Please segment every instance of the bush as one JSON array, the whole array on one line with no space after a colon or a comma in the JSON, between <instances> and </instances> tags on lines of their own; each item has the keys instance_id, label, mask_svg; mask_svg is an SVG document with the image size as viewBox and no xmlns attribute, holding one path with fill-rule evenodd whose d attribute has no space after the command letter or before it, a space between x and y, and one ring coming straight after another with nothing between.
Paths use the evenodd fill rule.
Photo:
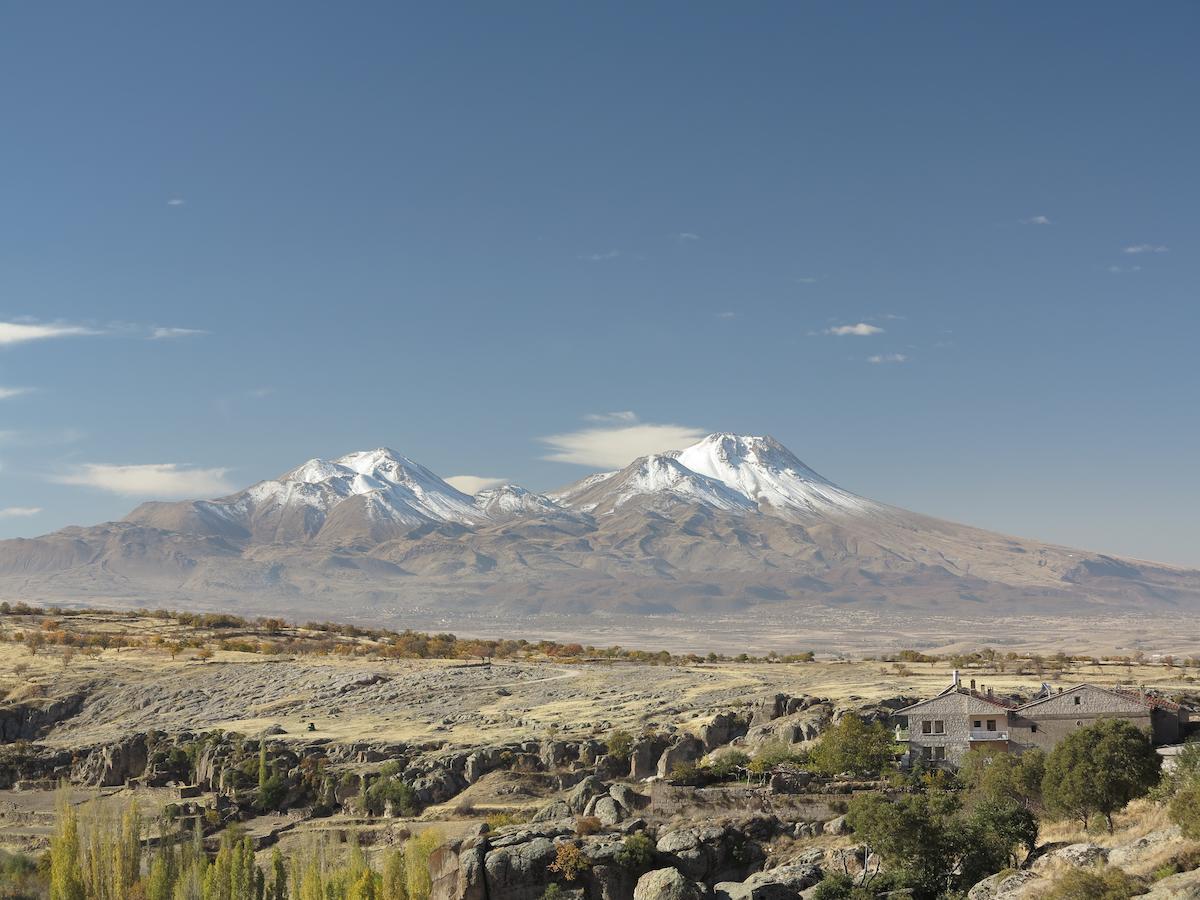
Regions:
<instances>
[{"instance_id":1,"label":"bush","mask_svg":"<svg viewBox=\"0 0 1200 900\"><path fill-rule=\"evenodd\" d=\"M655 845L648 836L640 832L629 835L624 839L622 849L618 852L616 857L619 864L629 869L636 870L648 867L654 859Z\"/></svg>"},{"instance_id":2,"label":"bush","mask_svg":"<svg viewBox=\"0 0 1200 900\"><path fill-rule=\"evenodd\" d=\"M1200 839L1200 778L1177 791L1169 805L1169 814L1172 821L1179 826L1184 836L1193 839Z\"/></svg>"},{"instance_id":3,"label":"bush","mask_svg":"<svg viewBox=\"0 0 1200 900\"><path fill-rule=\"evenodd\" d=\"M742 769L746 767L751 761L749 755L742 751L734 749L725 751L714 758L707 768L708 773L713 777L719 780L726 780L737 777Z\"/></svg>"},{"instance_id":4,"label":"bush","mask_svg":"<svg viewBox=\"0 0 1200 900\"><path fill-rule=\"evenodd\" d=\"M608 753L622 760L628 760L632 751L634 740L633 735L628 731L621 729L617 729L610 734L606 742Z\"/></svg>"},{"instance_id":5,"label":"bush","mask_svg":"<svg viewBox=\"0 0 1200 900\"><path fill-rule=\"evenodd\" d=\"M1140 882L1119 868L1105 867L1099 870L1091 869L1072 869L1059 879L1049 893L1044 896L1044 900L1127 900L1144 892Z\"/></svg>"},{"instance_id":6,"label":"bush","mask_svg":"<svg viewBox=\"0 0 1200 900\"><path fill-rule=\"evenodd\" d=\"M601 830L602 824L599 818L595 816L581 816L576 819L575 831L577 835L583 836L596 834Z\"/></svg>"},{"instance_id":7,"label":"bush","mask_svg":"<svg viewBox=\"0 0 1200 900\"><path fill-rule=\"evenodd\" d=\"M555 859L548 867L550 871L559 875L565 880L569 882L575 881L583 872L590 868L591 863L579 846L569 841L563 841L557 845Z\"/></svg>"},{"instance_id":8,"label":"bush","mask_svg":"<svg viewBox=\"0 0 1200 900\"><path fill-rule=\"evenodd\" d=\"M705 772L694 763L681 763L674 765L667 779L673 784L697 785L705 781Z\"/></svg>"},{"instance_id":9,"label":"bush","mask_svg":"<svg viewBox=\"0 0 1200 900\"><path fill-rule=\"evenodd\" d=\"M817 886L812 895L813 900L874 900L876 894L875 890L856 885L850 876L840 873L834 873L826 876Z\"/></svg>"}]
</instances>

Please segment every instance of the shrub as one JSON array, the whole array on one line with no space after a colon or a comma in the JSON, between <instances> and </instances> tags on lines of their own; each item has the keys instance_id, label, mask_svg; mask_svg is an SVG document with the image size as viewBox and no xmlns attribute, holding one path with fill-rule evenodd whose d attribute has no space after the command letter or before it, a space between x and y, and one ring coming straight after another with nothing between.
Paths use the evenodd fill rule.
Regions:
<instances>
[{"instance_id":1,"label":"shrub","mask_svg":"<svg viewBox=\"0 0 1200 900\"><path fill-rule=\"evenodd\" d=\"M714 758L707 768L710 775L719 780L726 780L737 776L751 761L749 755L742 751L734 749L725 751Z\"/></svg>"},{"instance_id":2,"label":"shrub","mask_svg":"<svg viewBox=\"0 0 1200 900\"><path fill-rule=\"evenodd\" d=\"M1193 839L1200 839L1200 779L1196 779L1176 792L1169 805L1169 814L1172 821L1179 826L1184 836Z\"/></svg>"},{"instance_id":3,"label":"shrub","mask_svg":"<svg viewBox=\"0 0 1200 900\"><path fill-rule=\"evenodd\" d=\"M576 819L575 831L577 835L584 836L598 833L602 829L602 824L599 818L595 816L581 816Z\"/></svg>"},{"instance_id":4,"label":"shrub","mask_svg":"<svg viewBox=\"0 0 1200 900\"><path fill-rule=\"evenodd\" d=\"M855 884L853 879L848 875L840 873L833 873L826 876L817 886L812 895L813 900L874 900L876 895L875 891Z\"/></svg>"},{"instance_id":5,"label":"shrub","mask_svg":"<svg viewBox=\"0 0 1200 900\"><path fill-rule=\"evenodd\" d=\"M610 734L606 742L609 754L613 755L619 759L626 760L630 757L634 741L633 735L629 732L623 729L617 729Z\"/></svg>"},{"instance_id":6,"label":"shrub","mask_svg":"<svg viewBox=\"0 0 1200 900\"><path fill-rule=\"evenodd\" d=\"M591 863L579 846L569 841L563 841L557 845L555 858L547 868L569 882L576 880L583 872L590 868Z\"/></svg>"},{"instance_id":7,"label":"shrub","mask_svg":"<svg viewBox=\"0 0 1200 900\"><path fill-rule=\"evenodd\" d=\"M1140 882L1120 869L1112 867L1105 867L1099 870L1078 868L1067 872L1044 897L1047 900L1127 900L1142 893L1143 889Z\"/></svg>"},{"instance_id":8,"label":"shrub","mask_svg":"<svg viewBox=\"0 0 1200 900\"><path fill-rule=\"evenodd\" d=\"M622 848L616 855L618 863L627 868L635 870L647 867L654 860L655 844L648 836L640 832L628 835L624 840Z\"/></svg>"}]
</instances>

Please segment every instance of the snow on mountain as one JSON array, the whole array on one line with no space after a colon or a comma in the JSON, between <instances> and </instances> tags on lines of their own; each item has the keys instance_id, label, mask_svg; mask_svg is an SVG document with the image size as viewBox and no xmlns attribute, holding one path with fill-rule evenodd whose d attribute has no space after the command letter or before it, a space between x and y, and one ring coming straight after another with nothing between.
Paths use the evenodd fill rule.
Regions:
<instances>
[{"instance_id":1,"label":"snow on mountain","mask_svg":"<svg viewBox=\"0 0 1200 900\"><path fill-rule=\"evenodd\" d=\"M261 534L263 521L276 530L284 523L283 537L295 537L298 524L307 535L318 532L333 509L350 498L360 498L359 507L369 519L408 527L432 521L472 525L485 518L470 497L452 487L428 469L386 447L374 450L351 453L333 460L313 459L275 479L260 482L237 494L204 504L205 510L245 524Z\"/></svg>"},{"instance_id":2,"label":"snow on mountain","mask_svg":"<svg viewBox=\"0 0 1200 900\"><path fill-rule=\"evenodd\" d=\"M759 504L763 512L811 514L833 511L866 512L879 505L843 490L808 467L778 441L768 436L742 436L719 432L706 437L694 445L668 454L691 471L715 480L748 500Z\"/></svg>"},{"instance_id":3,"label":"snow on mountain","mask_svg":"<svg viewBox=\"0 0 1200 900\"><path fill-rule=\"evenodd\" d=\"M571 507L582 511L602 514L614 511L634 499L643 498L673 502L696 503L727 511L750 512L755 508L753 502L716 480L691 471L669 455L657 454L639 458L615 475L594 481L588 490L572 495Z\"/></svg>"},{"instance_id":4,"label":"snow on mountain","mask_svg":"<svg viewBox=\"0 0 1200 900\"><path fill-rule=\"evenodd\" d=\"M474 496L475 507L487 518L502 518L526 515L551 515L567 513L566 509L547 496L534 493L516 484L506 484L496 488L481 491Z\"/></svg>"}]
</instances>

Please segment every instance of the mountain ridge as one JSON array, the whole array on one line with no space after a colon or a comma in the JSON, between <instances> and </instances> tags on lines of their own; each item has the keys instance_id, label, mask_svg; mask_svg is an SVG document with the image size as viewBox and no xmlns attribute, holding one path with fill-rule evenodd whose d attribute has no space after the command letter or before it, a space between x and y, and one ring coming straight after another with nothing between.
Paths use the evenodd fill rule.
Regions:
<instances>
[{"instance_id":1,"label":"mountain ridge","mask_svg":"<svg viewBox=\"0 0 1200 900\"><path fill-rule=\"evenodd\" d=\"M855 494L816 472L774 438L717 433L683 449L638 458L618 471L597 473L544 495L510 484L467 496L427 468L387 447L308 461L278 477L216 499L143 503L121 521L61 530L41 537L0 542L0 594L65 600L94 599L138 605L196 603L301 614L334 606L351 614L392 621L415 609L441 609L448 615L768 615L786 607L854 611L878 615L1011 615L1093 610L1200 611L1200 572L1012 537L915 513Z\"/></svg>"}]
</instances>

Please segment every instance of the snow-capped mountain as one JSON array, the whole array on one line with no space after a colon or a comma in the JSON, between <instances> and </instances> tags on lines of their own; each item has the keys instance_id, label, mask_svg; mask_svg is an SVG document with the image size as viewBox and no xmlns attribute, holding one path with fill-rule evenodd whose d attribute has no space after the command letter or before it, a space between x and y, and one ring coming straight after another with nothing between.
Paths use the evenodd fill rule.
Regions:
<instances>
[{"instance_id":1,"label":"snow-capped mountain","mask_svg":"<svg viewBox=\"0 0 1200 900\"><path fill-rule=\"evenodd\" d=\"M565 505L580 511L595 514L611 513L635 500L647 500L653 504L672 503L693 503L731 512L748 513L756 509L755 503L743 494L716 479L694 472L670 455L657 454L639 458L624 469L603 478L595 480L582 490L572 491L566 496L560 494Z\"/></svg>"},{"instance_id":2,"label":"snow-capped mountain","mask_svg":"<svg viewBox=\"0 0 1200 900\"><path fill-rule=\"evenodd\" d=\"M899 509L855 494L818 474L772 437L713 434L687 448L639 458L618 471L597 473L544 495L510 484L469 497L420 464L386 448L309 462L221 499L142 504L122 521L61 531L33 539L0 541L0 596L71 601L96 597L133 604L245 606L301 615L397 616L410 608L472 615L679 613L779 615L781 604L794 603L842 617L856 608L873 617L887 610L1017 614L1118 609L1200 610L1200 573L1013 538Z\"/></svg>"}]
</instances>

